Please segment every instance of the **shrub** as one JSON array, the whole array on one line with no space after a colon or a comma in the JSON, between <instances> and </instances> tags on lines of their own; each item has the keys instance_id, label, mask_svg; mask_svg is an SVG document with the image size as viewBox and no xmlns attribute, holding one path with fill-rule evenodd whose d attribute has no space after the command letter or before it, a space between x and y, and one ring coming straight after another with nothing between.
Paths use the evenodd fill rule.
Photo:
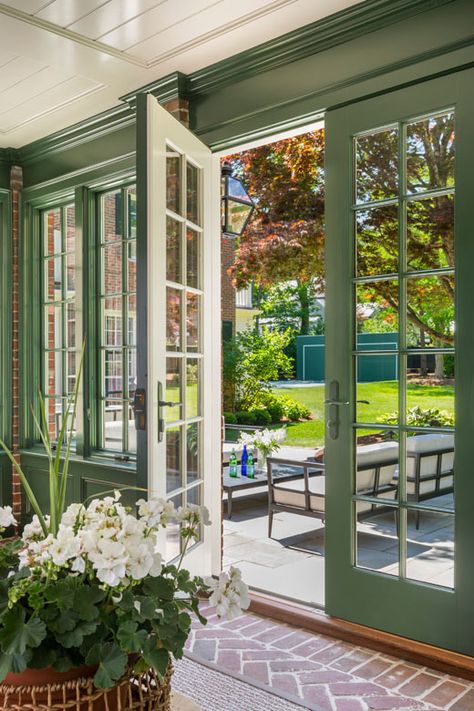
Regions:
<instances>
[{"instance_id":1,"label":"shrub","mask_svg":"<svg viewBox=\"0 0 474 711\"><path fill-rule=\"evenodd\" d=\"M256 424L265 426L271 424L272 420L271 416L268 409L260 408L256 408L250 412L255 416L256 420Z\"/></svg>"},{"instance_id":2,"label":"shrub","mask_svg":"<svg viewBox=\"0 0 474 711\"><path fill-rule=\"evenodd\" d=\"M237 419L235 414L230 412L224 412L224 419L226 424L235 424L237 423Z\"/></svg>"},{"instance_id":3,"label":"shrub","mask_svg":"<svg viewBox=\"0 0 474 711\"><path fill-rule=\"evenodd\" d=\"M235 413L237 422L238 424L251 425L256 425L256 417L253 411L240 411Z\"/></svg>"},{"instance_id":4,"label":"shrub","mask_svg":"<svg viewBox=\"0 0 474 711\"><path fill-rule=\"evenodd\" d=\"M407 425L418 427L450 427L454 426L454 415L446 411L435 408L422 408L418 406L408 410L406 420ZM398 412L387 413L379 417L377 421L384 424L398 424Z\"/></svg>"},{"instance_id":5,"label":"shrub","mask_svg":"<svg viewBox=\"0 0 474 711\"><path fill-rule=\"evenodd\" d=\"M268 412L270 416L272 422L276 423L281 421L285 416L285 409L284 405L278 397L272 393L268 393L268 396L264 398L265 400L265 408Z\"/></svg>"},{"instance_id":6,"label":"shrub","mask_svg":"<svg viewBox=\"0 0 474 711\"><path fill-rule=\"evenodd\" d=\"M311 416L311 412L308 407L298 402L292 398L288 396L284 395L279 395L279 399L284 409L284 415L291 421L297 421L301 419L309 419Z\"/></svg>"},{"instance_id":7,"label":"shrub","mask_svg":"<svg viewBox=\"0 0 474 711\"><path fill-rule=\"evenodd\" d=\"M454 372L454 367L455 363L454 359L454 355L450 354L446 354L444 357L444 376L447 378L453 378L455 373Z\"/></svg>"}]
</instances>

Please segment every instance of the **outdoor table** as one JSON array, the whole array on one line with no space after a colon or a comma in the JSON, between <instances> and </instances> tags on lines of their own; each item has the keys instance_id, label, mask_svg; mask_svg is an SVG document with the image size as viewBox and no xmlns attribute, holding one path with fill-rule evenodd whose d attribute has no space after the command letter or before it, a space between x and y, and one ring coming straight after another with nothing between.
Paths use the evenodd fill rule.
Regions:
<instances>
[{"instance_id":1,"label":"outdoor table","mask_svg":"<svg viewBox=\"0 0 474 711\"><path fill-rule=\"evenodd\" d=\"M223 489L227 494L227 517L231 520L232 512L232 497L234 492L266 485L268 485L268 475L267 470L256 470L254 478L250 478L246 476L241 476L241 467L238 465L238 477L231 477L229 474L229 466L223 467ZM294 465L287 465L277 470L273 469L272 479L282 481L296 479L302 476L301 465L296 460Z\"/></svg>"}]
</instances>

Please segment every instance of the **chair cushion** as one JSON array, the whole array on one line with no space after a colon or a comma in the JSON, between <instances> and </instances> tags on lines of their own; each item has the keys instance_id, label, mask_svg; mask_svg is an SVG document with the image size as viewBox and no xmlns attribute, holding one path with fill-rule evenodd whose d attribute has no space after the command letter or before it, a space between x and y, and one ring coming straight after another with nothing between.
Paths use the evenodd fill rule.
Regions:
<instances>
[{"instance_id":1,"label":"chair cushion","mask_svg":"<svg viewBox=\"0 0 474 711\"><path fill-rule=\"evenodd\" d=\"M357 447L357 464L356 485L358 494L377 495L383 492L385 488L392 485L397 467L398 451L399 443L390 441ZM375 466L383 465L384 462L391 462L384 466L380 466L378 486L378 490L374 492L376 470ZM393 498L392 493L384 493L384 497Z\"/></svg>"},{"instance_id":2,"label":"chair cushion","mask_svg":"<svg viewBox=\"0 0 474 711\"><path fill-rule=\"evenodd\" d=\"M454 435L448 434L422 434L416 436L408 437L406 441L406 448L408 453L421 453L429 451L437 451L441 449L445 449L454 448Z\"/></svg>"},{"instance_id":3,"label":"chair cushion","mask_svg":"<svg viewBox=\"0 0 474 711\"><path fill-rule=\"evenodd\" d=\"M296 480L283 482L274 484L273 491L273 495L275 503L298 508L306 509L305 494L305 487L304 476ZM315 512L322 513L325 511L325 481L324 476L315 476L309 478L310 505L310 510Z\"/></svg>"}]
</instances>

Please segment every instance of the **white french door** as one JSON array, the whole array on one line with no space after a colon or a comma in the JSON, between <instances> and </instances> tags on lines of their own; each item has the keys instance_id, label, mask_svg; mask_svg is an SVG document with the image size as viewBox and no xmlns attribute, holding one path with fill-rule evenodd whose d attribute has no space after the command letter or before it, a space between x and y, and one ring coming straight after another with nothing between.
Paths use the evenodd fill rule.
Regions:
<instances>
[{"instance_id":1,"label":"white french door","mask_svg":"<svg viewBox=\"0 0 474 711\"><path fill-rule=\"evenodd\" d=\"M139 466L146 471L147 486L152 494L172 500L176 507L190 503L207 505L213 526L203 528L200 541L188 552L186 565L195 573L208 574L220 571L221 442L220 419L221 402L220 383L220 173L218 160L203 143L168 112L150 95L139 97L138 107L137 166L138 199L142 209L138 212L142 267L138 272L146 311L142 308L139 320L139 347L146 342L146 353L139 353L139 387L143 386L146 393L146 432L138 436ZM180 554L181 540L177 526L168 526L164 541L167 559L172 560Z\"/></svg>"}]
</instances>

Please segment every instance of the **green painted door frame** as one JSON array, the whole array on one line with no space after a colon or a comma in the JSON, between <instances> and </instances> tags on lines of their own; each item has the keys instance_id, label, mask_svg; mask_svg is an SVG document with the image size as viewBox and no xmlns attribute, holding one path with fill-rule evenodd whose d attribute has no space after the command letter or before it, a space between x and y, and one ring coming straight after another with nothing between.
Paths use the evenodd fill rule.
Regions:
<instances>
[{"instance_id":1,"label":"green painted door frame","mask_svg":"<svg viewBox=\"0 0 474 711\"><path fill-rule=\"evenodd\" d=\"M449 76L425 82L330 112L326 115L326 221L327 233L326 272L327 276L326 327L326 382L338 381L339 399L351 403L338 408L340 434L336 440L327 436L326 455L327 478L326 485L327 509L326 534L326 610L330 615L468 654L474 654L474 618L472 614L472 592L474 588L474 558L471 551L474 538L474 518L471 511L474 498L474 479L472 472L474 457L474 371L472 367L472 354L474 350L474 296L472 272L474 261L474 237L472 233L472 196L474 192L474 140L472 131L474 70L468 69ZM353 353L355 348L353 290L355 250L354 245L353 137L357 134L415 117L450 108L455 107L456 135L456 201L455 224L456 270L456 440L455 535L456 553L454 590L408 581L403 574L399 578L355 567L354 475L355 449L353 432L356 419ZM400 511L406 509L404 486L400 485ZM402 513L400 520L401 553L406 524ZM400 412L404 411L404 400L400 396Z\"/></svg>"}]
</instances>

